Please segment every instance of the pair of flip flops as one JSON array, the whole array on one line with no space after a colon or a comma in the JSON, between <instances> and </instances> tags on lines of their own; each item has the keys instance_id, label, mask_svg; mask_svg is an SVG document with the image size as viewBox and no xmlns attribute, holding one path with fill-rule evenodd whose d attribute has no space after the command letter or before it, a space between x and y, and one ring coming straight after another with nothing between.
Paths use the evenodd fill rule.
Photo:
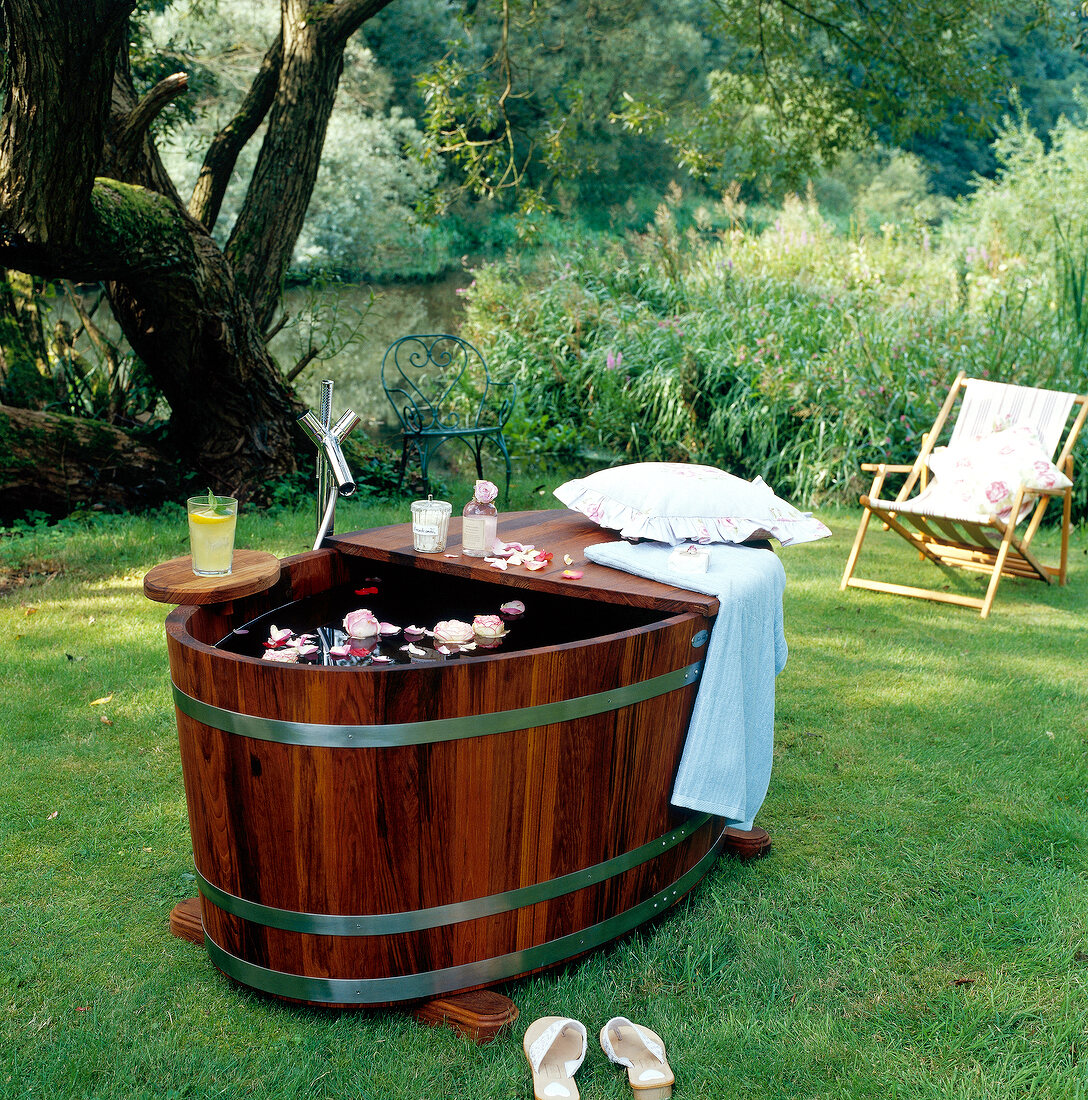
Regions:
<instances>
[{"instance_id":1,"label":"pair of flip flops","mask_svg":"<svg viewBox=\"0 0 1088 1100\"><path fill-rule=\"evenodd\" d=\"M535 1100L578 1100L579 1094L573 1078L585 1058L587 1050L587 1031L582 1023L572 1018L549 1016L534 1021L525 1032L523 1047L531 1068ZM672 1094L674 1076L666 1058L663 1041L655 1032L618 1015L607 1022L600 1032L600 1042L603 1050L612 1062L627 1068L629 1082L637 1100L667 1100Z\"/></svg>"}]
</instances>

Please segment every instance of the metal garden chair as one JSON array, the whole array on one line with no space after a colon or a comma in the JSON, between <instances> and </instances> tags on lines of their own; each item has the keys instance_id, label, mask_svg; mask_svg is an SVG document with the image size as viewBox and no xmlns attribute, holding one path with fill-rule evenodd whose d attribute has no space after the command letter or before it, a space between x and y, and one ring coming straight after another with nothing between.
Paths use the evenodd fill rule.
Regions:
<instances>
[{"instance_id":1,"label":"metal garden chair","mask_svg":"<svg viewBox=\"0 0 1088 1100\"><path fill-rule=\"evenodd\" d=\"M512 465L503 432L516 400L516 383L493 381L481 353L467 340L448 334L413 334L399 338L386 350L381 367L381 384L401 424L403 440L399 484L403 481L410 447L418 457L425 489L429 488L428 470L431 458L447 439L462 440L474 456L477 476L482 478L482 450L486 441L492 441L504 458L506 475L506 497L508 501Z\"/></svg>"}]
</instances>

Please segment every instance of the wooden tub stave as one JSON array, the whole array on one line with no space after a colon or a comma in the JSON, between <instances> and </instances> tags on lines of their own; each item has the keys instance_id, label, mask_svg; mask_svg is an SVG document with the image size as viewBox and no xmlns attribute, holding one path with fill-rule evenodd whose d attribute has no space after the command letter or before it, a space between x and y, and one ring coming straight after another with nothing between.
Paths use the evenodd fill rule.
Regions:
<instances>
[{"instance_id":1,"label":"wooden tub stave","mask_svg":"<svg viewBox=\"0 0 1088 1100\"><path fill-rule=\"evenodd\" d=\"M179 738L206 939L215 965L242 982L286 998L337 1005L394 1003L502 981L574 957L629 930L671 905L707 871L720 841L721 821L671 808L668 798L691 712L709 617L696 611L664 612L652 622L593 639L424 667L345 669L273 665L213 649L212 643L256 615L339 584L357 583L376 567L367 559L324 550L286 560L276 588L230 605L179 609L168 619L168 645L178 707ZM473 723L496 732L473 733Z\"/></svg>"}]
</instances>

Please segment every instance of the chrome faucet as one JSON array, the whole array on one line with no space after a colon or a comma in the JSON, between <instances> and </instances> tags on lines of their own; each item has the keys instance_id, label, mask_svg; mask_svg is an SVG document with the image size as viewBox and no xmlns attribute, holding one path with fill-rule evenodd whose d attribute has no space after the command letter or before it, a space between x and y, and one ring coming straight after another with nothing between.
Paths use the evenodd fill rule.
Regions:
<instances>
[{"instance_id":1,"label":"chrome faucet","mask_svg":"<svg viewBox=\"0 0 1088 1100\"><path fill-rule=\"evenodd\" d=\"M337 498L353 495L357 486L353 479L341 446L345 438L360 423L360 417L351 410L346 411L335 423L331 423L332 380L323 380L318 415L309 410L299 418L298 423L317 448L317 473L316 519L317 531L313 549L318 549L325 538L333 533L334 512Z\"/></svg>"}]
</instances>

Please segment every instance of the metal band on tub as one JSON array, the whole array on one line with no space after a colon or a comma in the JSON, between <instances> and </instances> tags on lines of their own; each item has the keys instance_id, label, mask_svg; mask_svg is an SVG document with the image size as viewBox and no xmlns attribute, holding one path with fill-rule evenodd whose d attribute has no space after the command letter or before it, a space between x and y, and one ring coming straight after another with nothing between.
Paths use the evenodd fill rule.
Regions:
<instances>
[{"instance_id":1,"label":"metal band on tub","mask_svg":"<svg viewBox=\"0 0 1088 1100\"><path fill-rule=\"evenodd\" d=\"M697 662L668 673L602 692L544 704L498 712L395 724L349 725L295 722L246 714L214 706L194 698L172 684L173 699L178 710L204 725L249 738L301 746L335 748L382 748L429 743L495 734L533 727L560 723L617 709L650 699L692 684L699 678L703 662Z\"/></svg>"},{"instance_id":2,"label":"metal band on tub","mask_svg":"<svg viewBox=\"0 0 1088 1100\"><path fill-rule=\"evenodd\" d=\"M227 975L248 986L278 996L319 1003L342 1004L373 1004L422 998L508 978L579 955L628 932L676 902L704 876L717 857L725 835L724 829L708 852L694 866L672 884L632 908L582 930L530 948L487 959L432 971L376 978L323 978L269 969L240 958L218 946L205 929L205 943L213 964Z\"/></svg>"},{"instance_id":3,"label":"metal band on tub","mask_svg":"<svg viewBox=\"0 0 1088 1100\"><path fill-rule=\"evenodd\" d=\"M596 884L658 857L703 827L711 818L711 814L698 814L663 836L591 867L513 890L433 907L403 912L372 914L336 914L304 912L273 907L231 894L212 883L196 869L199 889L206 899L224 911L253 923L299 933L335 936L373 936L418 931L498 914L549 900Z\"/></svg>"}]
</instances>

